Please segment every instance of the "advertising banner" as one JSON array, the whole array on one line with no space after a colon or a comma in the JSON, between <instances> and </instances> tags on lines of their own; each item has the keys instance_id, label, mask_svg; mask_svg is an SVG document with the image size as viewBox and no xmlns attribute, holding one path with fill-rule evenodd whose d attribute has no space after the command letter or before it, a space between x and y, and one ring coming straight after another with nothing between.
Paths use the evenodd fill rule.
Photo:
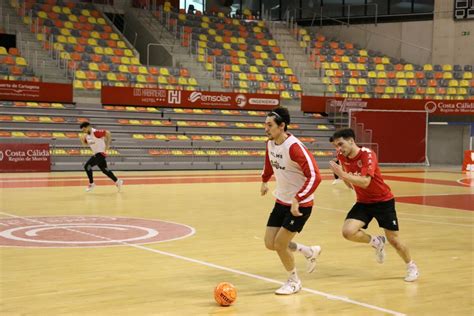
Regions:
<instances>
[{"instance_id":1,"label":"advertising banner","mask_svg":"<svg viewBox=\"0 0 474 316\"><path fill-rule=\"evenodd\" d=\"M332 108L332 112L346 112L350 109L358 108L367 109L392 110L419 110L426 111L431 115L437 116L440 115L470 115L474 116L474 100L444 100L412 99L377 99L373 98L363 99L356 99L336 97L308 96L303 96L301 102L301 109L303 112L318 113L328 112L328 107Z\"/></svg>"},{"instance_id":2,"label":"advertising banner","mask_svg":"<svg viewBox=\"0 0 474 316\"><path fill-rule=\"evenodd\" d=\"M21 81L14 81L0 80L0 100L19 101L31 101L48 102L71 103L73 102L73 88L71 84L47 83L43 82Z\"/></svg>"},{"instance_id":3,"label":"advertising banner","mask_svg":"<svg viewBox=\"0 0 474 316\"><path fill-rule=\"evenodd\" d=\"M107 105L126 105L149 106L156 106L186 108L213 109L253 110L270 110L280 105L280 98L279 94L255 94L241 93L221 92L199 91L170 90L154 88L113 87L103 86L101 93L102 104Z\"/></svg>"},{"instance_id":4,"label":"advertising banner","mask_svg":"<svg viewBox=\"0 0 474 316\"><path fill-rule=\"evenodd\" d=\"M15 144L5 143L0 145L0 172L49 172L51 167L49 144Z\"/></svg>"}]
</instances>

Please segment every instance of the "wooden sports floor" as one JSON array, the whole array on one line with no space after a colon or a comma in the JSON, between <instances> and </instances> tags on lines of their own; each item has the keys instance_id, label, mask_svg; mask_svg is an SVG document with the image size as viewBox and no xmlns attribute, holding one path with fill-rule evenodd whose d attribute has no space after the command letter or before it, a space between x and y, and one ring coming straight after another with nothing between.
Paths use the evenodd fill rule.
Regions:
<instances>
[{"instance_id":1,"label":"wooden sports floor","mask_svg":"<svg viewBox=\"0 0 474 316\"><path fill-rule=\"evenodd\" d=\"M304 258L299 254L295 254L298 269L304 288L299 294L279 297L273 293L287 277L276 253L265 249L263 239L267 218L274 202L273 196L260 197L260 171L115 172L126 184L119 194L114 185L99 172L95 172L97 186L93 192L84 192L87 181L84 173L16 174L0 174L0 315L444 315L474 315L473 275L474 176L452 169L418 168L384 168L384 176L397 197L397 208L402 238L408 245L421 273L420 279L413 283L404 283L405 266L392 247L387 246L387 259L382 265L376 263L373 251L368 245L357 244L344 240L340 231L345 215L354 202L354 193L341 183L332 185L332 174L322 169L323 181L316 192L316 203L311 218L295 241L310 245L320 244L323 249L316 272L306 275ZM220 307L213 300L213 287L221 281L233 282L238 292L237 302L232 307ZM368 229L369 233L381 232L375 219Z\"/></svg>"}]
</instances>

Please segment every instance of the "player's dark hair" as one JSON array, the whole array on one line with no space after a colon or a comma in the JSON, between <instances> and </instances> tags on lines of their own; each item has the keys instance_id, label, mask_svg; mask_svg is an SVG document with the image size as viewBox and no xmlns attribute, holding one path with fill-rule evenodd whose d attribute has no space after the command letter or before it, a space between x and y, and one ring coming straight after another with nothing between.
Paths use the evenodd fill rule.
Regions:
<instances>
[{"instance_id":1,"label":"player's dark hair","mask_svg":"<svg viewBox=\"0 0 474 316\"><path fill-rule=\"evenodd\" d=\"M280 124L285 123L284 131L287 131L288 126L290 123L290 115L288 109L280 106L274 109L266 115L269 117L273 117L277 125L282 125Z\"/></svg>"},{"instance_id":2,"label":"player's dark hair","mask_svg":"<svg viewBox=\"0 0 474 316\"><path fill-rule=\"evenodd\" d=\"M84 122L80 124L80 129L90 126L90 123L88 122Z\"/></svg>"},{"instance_id":3,"label":"player's dark hair","mask_svg":"<svg viewBox=\"0 0 474 316\"><path fill-rule=\"evenodd\" d=\"M330 136L329 138L329 142L332 143L334 140L333 136Z\"/></svg>"},{"instance_id":4,"label":"player's dark hair","mask_svg":"<svg viewBox=\"0 0 474 316\"><path fill-rule=\"evenodd\" d=\"M353 130L349 128L343 128L345 129L340 129L335 132L332 137L332 140L334 140L338 138L343 138L346 140L351 138L355 140L355 134Z\"/></svg>"}]
</instances>

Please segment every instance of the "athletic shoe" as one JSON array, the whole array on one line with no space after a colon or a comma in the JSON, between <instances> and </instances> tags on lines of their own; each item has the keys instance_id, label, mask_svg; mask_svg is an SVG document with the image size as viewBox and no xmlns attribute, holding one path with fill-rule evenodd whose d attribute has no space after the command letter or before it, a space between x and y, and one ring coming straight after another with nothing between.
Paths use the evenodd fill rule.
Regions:
<instances>
[{"instance_id":1,"label":"athletic shoe","mask_svg":"<svg viewBox=\"0 0 474 316\"><path fill-rule=\"evenodd\" d=\"M332 183L332 185L338 184L339 183L343 181L339 179L335 179Z\"/></svg>"},{"instance_id":2,"label":"athletic shoe","mask_svg":"<svg viewBox=\"0 0 474 316\"><path fill-rule=\"evenodd\" d=\"M317 259L321 252L321 247L319 246L311 246L310 248L312 251L312 255L306 258L308 262L307 265L307 271L308 273L312 273L315 270L316 266L316 259Z\"/></svg>"},{"instance_id":3,"label":"athletic shoe","mask_svg":"<svg viewBox=\"0 0 474 316\"><path fill-rule=\"evenodd\" d=\"M419 275L418 269L415 263L409 263L407 266L407 272L406 276L404 280L407 282L412 282L418 279Z\"/></svg>"},{"instance_id":4,"label":"athletic shoe","mask_svg":"<svg viewBox=\"0 0 474 316\"><path fill-rule=\"evenodd\" d=\"M123 184L123 180L119 179L118 179L115 184L116 184L116 186L118 190L118 192L120 192L122 188Z\"/></svg>"},{"instance_id":5,"label":"athletic shoe","mask_svg":"<svg viewBox=\"0 0 474 316\"><path fill-rule=\"evenodd\" d=\"M379 240L379 243L377 247L373 247L375 248L376 261L381 264L384 263L385 256L385 252L384 247L386 240L384 236L379 236L375 237Z\"/></svg>"},{"instance_id":6,"label":"athletic shoe","mask_svg":"<svg viewBox=\"0 0 474 316\"><path fill-rule=\"evenodd\" d=\"M301 281L299 280L295 281L295 280L290 279L278 289L275 292L275 294L280 295L289 295L294 294L300 291L302 287Z\"/></svg>"},{"instance_id":7,"label":"athletic shoe","mask_svg":"<svg viewBox=\"0 0 474 316\"><path fill-rule=\"evenodd\" d=\"M95 185L96 184L93 183L89 184L85 191L87 192L91 192L95 187Z\"/></svg>"}]
</instances>

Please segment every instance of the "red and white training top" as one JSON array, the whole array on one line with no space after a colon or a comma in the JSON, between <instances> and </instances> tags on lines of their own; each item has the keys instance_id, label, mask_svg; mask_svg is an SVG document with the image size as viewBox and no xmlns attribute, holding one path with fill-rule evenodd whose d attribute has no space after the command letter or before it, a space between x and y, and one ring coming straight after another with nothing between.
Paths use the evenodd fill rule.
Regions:
<instances>
[{"instance_id":1,"label":"red and white training top","mask_svg":"<svg viewBox=\"0 0 474 316\"><path fill-rule=\"evenodd\" d=\"M305 207L312 206L314 197L313 194L321 180L319 169L314 157L304 145L301 141L289 133L288 138L280 145L276 145L274 141L268 141L267 144L265 162L262 178L262 182L268 182L273 174L275 174L277 186L274 192L278 203L285 205L291 205L293 197L297 199L301 207Z\"/></svg>"},{"instance_id":2,"label":"red and white training top","mask_svg":"<svg viewBox=\"0 0 474 316\"><path fill-rule=\"evenodd\" d=\"M346 157L340 153L338 153L338 158L345 171L351 174L366 177L364 176L369 176L372 178L369 186L365 189L357 186L353 186L357 196L357 202L362 203L374 203L387 201L393 199L394 197L389 186L383 180L376 155L369 148L362 147L354 158L350 158Z\"/></svg>"},{"instance_id":3,"label":"red and white training top","mask_svg":"<svg viewBox=\"0 0 474 316\"><path fill-rule=\"evenodd\" d=\"M86 134L86 142L90 147L94 154L101 153L105 156L106 147L105 140L106 131L104 130L97 130L93 128L92 129L90 134Z\"/></svg>"}]
</instances>

